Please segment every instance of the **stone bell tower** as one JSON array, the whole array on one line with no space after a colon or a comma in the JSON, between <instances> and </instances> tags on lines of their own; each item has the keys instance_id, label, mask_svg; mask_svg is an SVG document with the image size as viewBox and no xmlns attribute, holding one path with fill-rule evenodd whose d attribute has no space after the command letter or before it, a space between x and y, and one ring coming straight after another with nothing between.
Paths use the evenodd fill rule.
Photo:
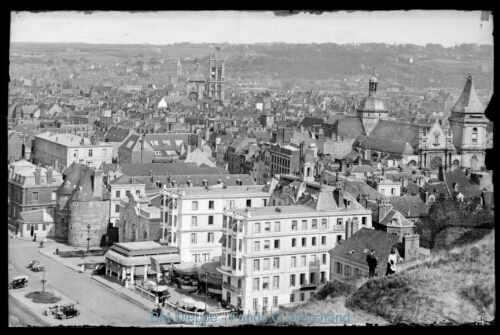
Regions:
<instances>
[{"instance_id":1,"label":"stone bell tower","mask_svg":"<svg viewBox=\"0 0 500 335\"><path fill-rule=\"evenodd\" d=\"M214 53L210 54L209 61L209 74L207 82L208 86L208 96L212 98L215 101L223 101L225 98L224 90L225 88L225 59L219 55L220 49L221 48L217 47Z\"/></svg>"}]
</instances>

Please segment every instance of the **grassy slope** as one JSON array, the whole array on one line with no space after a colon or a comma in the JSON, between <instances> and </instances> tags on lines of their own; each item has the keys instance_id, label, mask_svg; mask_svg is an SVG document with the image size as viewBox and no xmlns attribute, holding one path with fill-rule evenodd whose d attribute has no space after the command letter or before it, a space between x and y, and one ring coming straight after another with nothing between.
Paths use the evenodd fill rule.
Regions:
<instances>
[{"instance_id":1,"label":"grassy slope","mask_svg":"<svg viewBox=\"0 0 500 335\"><path fill-rule=\"evenodd\" d=\"M432 255L429 260L410 266L393 276L373 279L360 286L356 292L348 297L346 304L347 308L358 309L380 316L392 323L400 322L419 323L427 323L447 321L455 321L459 323L474 322L478 315L482 315L484 319L488 321L493 319L495 310L494 241L494 231L483 239L472 244Z\"/></svg>"}]
</instances>

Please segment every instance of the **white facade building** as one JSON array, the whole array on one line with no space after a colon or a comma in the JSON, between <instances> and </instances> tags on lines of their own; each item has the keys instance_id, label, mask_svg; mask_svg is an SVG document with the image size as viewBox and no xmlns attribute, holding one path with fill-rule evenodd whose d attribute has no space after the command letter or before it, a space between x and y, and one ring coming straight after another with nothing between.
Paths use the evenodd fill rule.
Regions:
<instances>
[{"instance_id":1,"label":"white facade building","mask_svg":"<svg viewBox=\"0 0 500 335\"><path fill-rule=\"evenodd\" d=\"M263 185L249 186L224 186L220 184L215 186L178 188L164 189L162 193L162 202L169 206L165 209L169 214L165 216L164 225L163 241L167 242L169 246L178 247L182 262L207 262L221 256L221 239L223 231L222 223L224 210L232 208L266 207L270 196L268 191L263 191Z\"/></svg>"},{"instance_id":2,"label":"white facade building","mask_svg":"<svg viewBox=\"0 0 500 335\"><path fill-rule=\"evenodd\" d=\"M261 312L277 309L279 305L301 303L306 301L329 280L330 259L328 252L342 239L358 227L372 228L371 211L364 208L349 195L343 194L340 199L334 196L332 187L324 187L321 197L330 197L319 201L336 202L335 209L318 209L318 202L306 205L272 206L256 209L241 209L225 212L224 217L224 236L222 240L222 250L221 267L217 270L223 274L223 298L234 306L240 305L243 310L250 313Z\"/></svg>"}]
</instances>

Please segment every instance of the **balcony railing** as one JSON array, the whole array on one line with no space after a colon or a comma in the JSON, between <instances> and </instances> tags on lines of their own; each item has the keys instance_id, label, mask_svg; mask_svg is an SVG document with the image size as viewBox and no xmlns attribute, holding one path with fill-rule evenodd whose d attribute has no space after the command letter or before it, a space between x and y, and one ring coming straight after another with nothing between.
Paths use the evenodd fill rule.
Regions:
<instances>
[{"instance_id":1,"label":"balcony railing","mask_svg":"<svg viewBox=\"0 0 500 335\"><path fill-rule=\"evenodd\" d=\"M224 282L222 286L226 289L234 293L241 295L242 293L242 288L235 287L231 285L226 282Z\"/></svg>"}]
</instances>

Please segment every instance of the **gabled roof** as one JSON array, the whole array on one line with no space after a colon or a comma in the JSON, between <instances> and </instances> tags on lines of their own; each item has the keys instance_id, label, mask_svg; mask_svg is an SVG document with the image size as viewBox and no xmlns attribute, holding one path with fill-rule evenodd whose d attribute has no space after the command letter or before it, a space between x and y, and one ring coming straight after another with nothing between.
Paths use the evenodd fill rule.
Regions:
<instances>
[{"instance_id":1,"label":"gabled roof","mask_svg":"<svg viewBox=\"0 0 500 335\"><path fill-rule=\"evenodd\" d=\"M321 126L324 121L324 120L320 118L308 117L307 116L300 122L299 126L302 126L306 128L316 125L317 125Z\"/></svg>"},{"instance_id":2,"label":"gabled roof","mask_svg":"<svg viewBox=\"0 0 500 335\"><path fill-rule=\"evenodd\" d=\"M470 181L465 174L460 168L456 168L455 170L443 173L444 180L450 192L454 195L461 193L467 198L471 196L473 197L477 197L481 195L482 191L478 186L470 183ZM458 184L458 192L455 191L455 184Z\"/></svg>"},{"instance_id":3,"label":"gabled roof","mask_svg":"<svg viewBox=\"0 0 500 335\"><path fill-rule=\"evenodd\" d=\"M22 212L20 213L21 219L24 223L54 223L54 218L48 213L46 208L41 209Z\"/></svg>"},{"instance_id":4,"label":"gabled roof","mask_svg":"<svg viewBox=\"0 0 500 335\"><path fill-rule=\"evenodd\" d=\"M403 214L397 210L393 209L391 209L378 223L381 225L395 227L410 227L414 226L414 224L405 218Z\"/></svg>"},{"instance_id":5,"label":"gabled roof","mask_svg":"<svg viewBox=\"0 0 500 335\"><path fill-rule=\"evenodd\" d=\"M406 217L419 217L427 214L429 210L429 205L425 204L420 197L421 196L415 195L417 196L395 196L389 197L389 200L393 206L393 208L397 210L402 213Z\"/></svg>"},{"instance_id":6,"label":"gabled roof","mask_svg":"<svg viewBox=\"0 0 500 335\"><path fill-rule=\"evenodd\" d=\"M389 140L401 142L405 142L409 143L412 147L416 148L418 144L418 140L420 125L397 122L389 120L379 120L375 126L370 133L369 137L372 138L384 140Z\"/></svg>"},{"instance_id":7,"label":"gabled roof","mask_svg":"<svg viewBox=\"0 0 500 335\"><path fill-rule=\"evenodd\" d=\"M360 135L353 144L353 148L354 147L364 148L387 153L391 153L401 155L410 155L414 154L414 149L409 143L404 141L384 139L374 138L371 135L369 136ZM397 138L396 136L392 138Z\"/></svg>"}]
</instances>

